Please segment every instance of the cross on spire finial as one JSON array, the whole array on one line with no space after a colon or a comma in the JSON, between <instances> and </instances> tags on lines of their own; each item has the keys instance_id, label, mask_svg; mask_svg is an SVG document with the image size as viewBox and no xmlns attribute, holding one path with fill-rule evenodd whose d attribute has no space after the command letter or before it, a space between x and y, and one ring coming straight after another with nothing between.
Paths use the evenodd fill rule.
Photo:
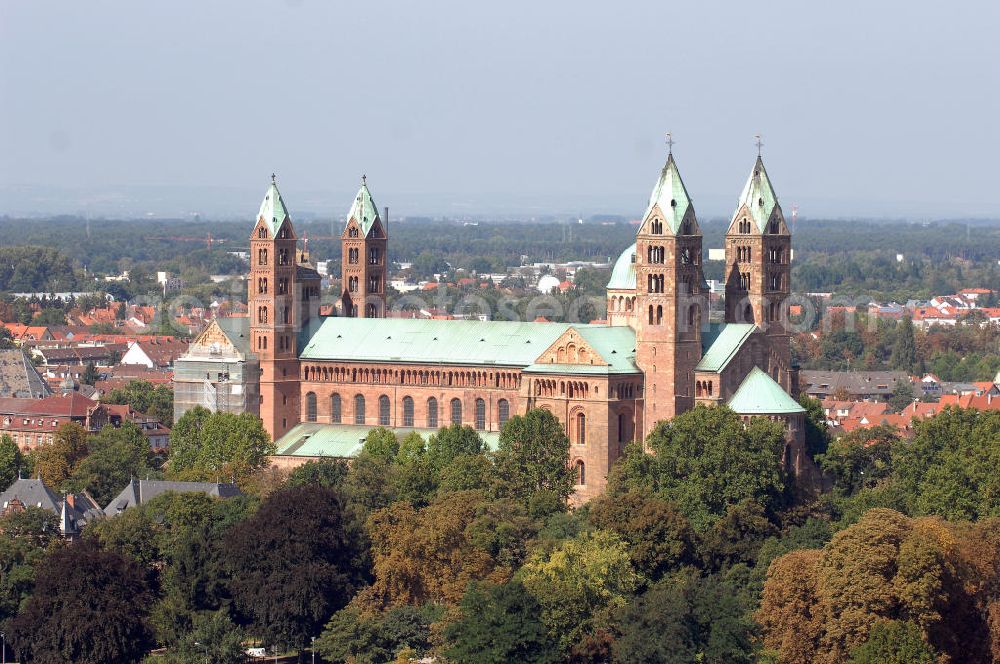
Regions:
<instances>
[{"instance_id":1,"label":"cross on spire finial","mask_svg":"<svg viewBox=\"0 0 1000 664\"><path fill-rule=\"evenodd\" d=\"M361 182L364 187L366 184L366 174L363 174L361 178Z\"/></svg>"},{"instance_id":2,"label":"cross on spire finial","mask_svg":"<svg viewBox=\"0 0 1000 664\"><path fill-rule=\"evenodd\" d=\"M755 144L758 150L758 156L761 157L761 149L763 145L762 138L759 133L754 136L755 140Z\"/></svg>"},{"instance_id":3,"label":"cross on spire finial","mask_svg":"<svg viewBox=\"0 0 1000 664\"><path fill-rule=\"evenodd\" d=\"M667 131L666 136L666 142L668 146L668 155L672 155L672 147L675 142L672 137L672 132Z\"/></svg>"},{"instance_id":4,"label":"cross on spire finial","mask_svg":"<svg viewBox=\"0 0 1000 664\"><path fill-rule=\"evenodd\" d=\"M272 172L271 178L272 180L272 184L276 184L276 174Z\"/></svg>"}]
</instances>

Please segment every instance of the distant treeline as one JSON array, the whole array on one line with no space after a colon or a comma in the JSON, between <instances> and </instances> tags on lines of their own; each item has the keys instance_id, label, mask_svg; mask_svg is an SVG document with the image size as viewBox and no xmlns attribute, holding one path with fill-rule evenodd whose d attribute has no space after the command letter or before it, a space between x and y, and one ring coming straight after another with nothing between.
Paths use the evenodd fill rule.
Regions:
<instances>
[{"instance_id":1,"label":"distant treeline","mask_svg":"<svg viewBox=\"0 0 1000 664\"><path fill-rule=\"evenodd\" d=\"M113 221L60 217L40 220L0 218L0 238L16 238L16 245L0 246L4 259L0 277L0 290L55 290L94 281L83 279L84 268L91 274L117 274L126 269L146 278L158 270L169 270L196 284L210 274L243 272L244 263L228 253L247 250L250 223L166 220ZM1000 286L996 257L1000 252L1000 227L986 224L808 220L797 223L793 244L795 251L793 286L796 290L844 292L899 297L939 293L967 286ZM429 220L411 221L403 219L390 222L390 257L396 262L417 262L428 268L501 272L526 262L606 261L615 259L634 239L636 225L618 221L571 223L484 222L476 224ZM339 267L339 225L322 220L296 224L299 237L310 237L309 247L313 260L331 260L334 274ZM726 220L702 221L705 251L723 246ZM706 278L722 278L723 264L705 260Z\"/></svg>"}]
</instances>

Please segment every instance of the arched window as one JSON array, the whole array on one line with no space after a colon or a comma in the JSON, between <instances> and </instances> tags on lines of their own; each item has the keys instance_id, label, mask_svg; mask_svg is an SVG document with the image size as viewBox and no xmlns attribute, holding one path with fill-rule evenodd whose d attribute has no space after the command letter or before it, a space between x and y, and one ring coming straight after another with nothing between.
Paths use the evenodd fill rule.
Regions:
<instances>
[{"instance_id":1,"label":"arched window","mask_svg":"<svg viewBox=\"0 0 1000 664\"><path fill-rule=\"evenodd\" d=\"M381 395L379 398L379 424L383 426L389 426L390 422L390 402L389 397L385 395Z\"/></svg>"},{"instance_id":2,"label":"arched window","mask_svg":"<svg viewBox=\"0 0 1000 664\"><path fill-rule=\"evenodd\" d=\"M427 402L427 424L428 428L438 428L438 403L436 398L430 397Z\"/></svg>"},{"instance_id":3,"label":"arched window","mask_svg":"<svg viewBox=\"0 0 1000 664\"><path fill-rule=\"evenodd\" d=\"M462 404L460 399L456 398L451 400L451 424L462 424Z\"/></svg>"},{"instance_id":4,"label":"arched window","mask_svg":"<svg viewBox=\"0 0 1000 664\"><path fill-rule=\"evenodd\" d=\"M354 411L355 409L354 418L355 424L365 424L365 397L359 394L355 396L354 402Z\"/></svg>"},{"instance_id":5,"label":"arched window","mask_svg":"<svg viewBox=\"0 0 1000 664\"><path fill-rule=\"evenodd\" d=\"M377 313L377 309L375 304L368 304L366 308L367 310L367 318L375 318Z\"/></svg>"},{"instance_id":6,"label":"arched window","mask_svg":"<svg viewBox=\"0 0 1000 664\"><path fill-rule=\"evenodd\" d=\"M306 396L306 420L309 422L317 422L317 398L315 393L309 392Z\"/></svg>"},{"instance_id":7,"label":"arched window","mask_svg":"<svg viewBox=\"0 0 1000 664\"><path fill-rule=\"evenodd\" d=\"M745 308L744 313L744 323L754 323L754 314L752 306L748 304Z\"/></svg>"},{"instance_id":8,"label":"arched window","mask_svg":"<svg viewBox=\"0 0 1000 664\"><path fill-rule=\"evenodd\" d=\"M576 416L576 434L577 444L582 445L586 444L586 417L583 412L579 412Z\"/></svg>"},{"instance_id":9,"label":"arched window","mask_svg":"<svg viewBox=\"0 0 1000 664\"><path fill-rule=\"evenodd\" d=\"M509 420L510 413L509 408L509 402L505 399L500 399L497 404L498 414L498 422L501 429L505 423Z\"/></svg>"},{"instance_id":10,"label":"arched window","mask_svg":"<svg viewBox=\"0 0 1000 664\"><path fill-rule=\"evenodd\" d=\"M478 430L485 430L486 426L486 405L484 400L480 398L477 398L475 404L475 428Z\"/></svg>"},{"instance_id":11,"label":"arched window","mask_svg":"<svg viewBox=\"0 0 1000 664\"><path fill-rule=\"evenodd\" d=\"M266 239L267 235L266 229L262 226L258 229L258 238L262 239Z\"/></svg>"},{"instance_id":12,"label":"arched window","mask_svg":"<svg viewBox=\"0 0 1000 664\"><path fill-rule=\"evenodd\" d=\"M582 460L578 460L575 465L576 469L576 473L577 485L582 486L586 484L585 464Z\"/></svg>"},{"instance_id":13,"label":"arched window","mask_svg":"<svg viewBox=\"0 0 1000 664\"><path fill-rule=\"evenodd\" d=\"M414 427L414 402L412 398L408 396L403 398L403 426L410 427Z\"/></svg>"},{"instance_id":14,"label":"arched window","mask_svg":"<svg viewBox=\"0 0 1000 664\"><path fill-rule=\"evenodd\" d=\"M339 393L335 393L330 397L331 419L331 423L341 423L342 419L342 405Z\"/></svg>"},{"instance_id":15,"label":"arched window","mask_svg":"<svg viewBox=\"0 0 1000 664\"><path fill-rule=\"evenodd\" d=\"M662 305L657 305L656 310L656 324L658 325L662 324L663 309Z\"/></svg>"}]
</instances>

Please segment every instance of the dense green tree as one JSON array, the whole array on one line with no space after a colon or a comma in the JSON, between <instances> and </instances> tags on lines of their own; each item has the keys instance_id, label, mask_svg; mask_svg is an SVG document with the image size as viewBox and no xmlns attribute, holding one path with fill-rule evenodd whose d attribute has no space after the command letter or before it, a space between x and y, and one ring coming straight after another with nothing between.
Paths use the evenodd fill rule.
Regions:
<instances>
[{"instance_id":1,"label":"dense green tree","mask_svg":"<svg viewBox=\"0 0 1000 664\"><path fill-rule=\"evenodd\" d=\"M346 462L340 459L321 459L314 461L310 461L295 468L289 476L286 485L290 487L313 485L332 487L342 486L348 474L348 467Z\"/></svg>"},{"instance_id":2,"label":"dense green tree","mask_svg":"<svg viewBox=\"0 0 1000 664\"><path fill-rule=\"evenodd\" d=\"M784 429L779 423L756 417L746 426L740 417L727 407L697 407L657 426L647 439L646 444L654 453L648 453L638 443L629 447L624 458L613 468L609 483L612 495L630 491L651 492L675 504L691 521L696 530L704 530L725 514L728 507L747 500L758 502L767 510L780 507L784 500L785 480L781 462L784 445Z\"/></svg>"},{"instance_id":3,"label":"dense green tree","mask_svg":"<svg viewBox=\"0 0 1000 664\"><path fill-rule=\"evenodd\" d=\"M58 427L53 435L53 441L51 445L41 446L31 451L35 470L47 486L57 489L61 488L63 484L74 472L87 453L87 432L81 425L75 422L66 422Z\"/></svg>"},{"instance_id":4,"label":"dense green tree","mask_svg":"<svg viewBox=\"0 0 1000 664\"><path fill-rule=\"evenodd\" d=\"M149 463L150 450L149 443L139 427L127 420L118 428L107 425L97 435L89 437L87 445L88 453L76 467L67 483L68 488L75 491L87 490L100 506L107 504L134 478L159 477L159 472L154 470Z\"/></svg>"},{"instance_id":5,"label":"dense green tree","mask_svg":"<svg viewBox=\"0 0 1000 664\"><path fill-rule=\"evenodd\" d=\"M363 613L353 606L349 606L335 613L315 643L316 651L329 660L337 662L351 662L355 664L377 664L393 661L398 654L406 648L419 657L431 649L431 624L441 617L442 611L440 607L428 604L421 607L403 606L393 608L384 613Z\"/></svg>"},{"instance_id":6,"label":"dense green tree","mask_svg":"<svg viewBox=\"0 0 1000 664\"><path fill-rule=\"evenodd\" d=\"M895 336L890 359L890 366L895 369L909 373L915 372L916 366L916 344L912 320L909 316L905 316L896 327Z\"/></svg>"},{"instance_id":7,"label":"dense green tree","mask_svg":"<svg viewBox=\"0 0 1000 664\"><path fill-rule=\"evenodd\" d=\"M154 417L165 423L170 423L173 419L173 392L167 385L154 385L146 380L131 381L121 388L117 388L102 397L101 402L115 404L128 404L134 411Z\"/></svg>"},{"instance_id":8,"label":"dense green tree","mask_svg":"<svg viewBox=\"0 0 1000 664\"><path fill-rule=\"evenodd\" d=\"M127 663L140 661L152 645L151 633L146 621L146 612L152 598L142 570L133 562L115 553L101 550L89 542L81 542L68 547L56 549L40 562L35 590L19 614L8 623L8 639L22 662L71 662L83 664Z\"/></svg>"},{"instance_id":9,"label":"dense green tree","mask_svg":"<svg viewBox=\"0 0 1000 664\"><path fill-rule=\"evenodd\" d=\"M538 493L545 492L564 500L571 494L574 480L572 471L567 466L569 442L562 424L549 411L542 409L531 409L524 416L516 415L510 418L501 430L499 447L495 456L497 473L504 481L498 485L501 494L517 499L529 500Z\"/></svg>"},{"instance_id":10,"label":"dense green tree","mask_svg":"<svg viewBox=\"0 0 1000 664\"><path fill-rule=\"evenodd\" d=\"M541 619L541 606L531 593L516 580L499 586L485 586L473 584L462 599L460 619L448 625L445 631L446 656L455 661L470 664L505 664L509 662L523 662L529 664L547 664L562 661L561 655Z\"/></svg>"},{"instance_id":11,"label":"dense green tree","mask_svg":"<svg viewBox=\"0 0 1000 664\"><path fill-rule=\"evenodd\" d=\"M430 437L427 444L427 457L434 471L439 474L459 456L469 456L481 454L485 449L485 444L475 429L467 425L453 424L448 427L444 427Z\"/></svg>"},{"instance_id":12,"label":"dense green tree","mask_svg":"<svg viewBox=\"0 0 1000 664\"><path fill-rule=\"evenodd\" d=\"M164 664L195 664L201 662L216 664L243 664L247 661L243 643L244 633L229 617L224 611L199 613L195 615L190 631L177 641L167 653L158 660Z\"/></svg>"},{"instance_id":13,"label":"dense green tree","mask_svg":"<svg viewBox=\"0 0 1000 664\"><path fill-rule=\"evenodd\" d=\"M54 306L49 307L44 307L39 314L34 317L33 324L43 326L61 326L66 324L66 318L65 313L62 308Z\"/></svg>"},{"instance_id":14,"label":"dense green tree","mask_svg":"<svg viewBox=\"0 0 1000 664\"><path fill-rule=\"evenodd\" d=\"M895 383L891 396L887 400L887 402L893 410L897 412L901 411L909 405L915 400L916 396L913 388L908 381L904 381L900 380Z\"/></svg>"},{"instance_id":15,"label":"dense green tree","mask_svg":"<svg viewBox=\"0 0 1000 664\"><path fill-rule=\"evenodd\" d=\"M633 492L620 495L606 495L598 497L589 504L589 519L598 528L615 532L626 541L631 560L636 570L649 580L655 581L681 566L694 563L696 538L688 520L669 501Z\"/></svg>"},{"instance_id":16,"label":"dense green tree","mask_svg":"<svg viewBox=\"0 0 1000 664\"><path fill-rule=\"evenodd\" d=\"M861 428L839 437L830 444L826 452L818 457L819 465L828 476L832 478L837 489L847 494L852 494L862 489L874 487L879 481L889 476L893 471L892 456L894 448L901 443L895 427L883 425L869 428Z\"/></svg>"},{"instance_id":17,"label":"dense green tree","mask_svg":"<svg viewBox=\"0 0 1000 664\"><path fill-rule=\"evenodd\" d=\"M563 652L567 652L597 626L595 620L603 612L624 606L643 580L632 567L627 545L618 535L597 529L566 541L550 553L539 553L531 557L518 572L517 578L541 604L543 621L551 638L557 641Z\"/></svg>"},{"instance_id":18,"label":"dense green tree","mask_svg":"<svg viewBox=\"0 0 1000 664\"><path fill-rule=\"evenodd\" d=\"M27 506L23 512L12 512L0 517L0 622L4 622L15 615L24 601L30 596L34 587L37 563L44 557L47 550L59 540L58 521L56 515L47 510L33 506Z\"/></svg>"},{"instance_id":19,"label":"dense green tree","mask_svg":"<svg viewBox=\"0 0 1000 664\"><path fill-rule=\"evenodd\" d=\"M873 625L867 641L852 651L848 664L933 664L938 661L937 652L923 640L920 628L911 622L887 621Z\"/></svg>"},{"instance_id":20,"label":"dense green tree","mask_svg":"<svg viewBox=\"0 0 1000 664\"><path fill-rule=\"evenodd\" d=\"M14 349L17 347L13 340L13 336L9 329L5 326L0 326L0 350L9 350Z\"/></svg>"},{"instance_id":21,"label":"dense green tree","mask_svg":"<svg viewBox=\"0 0 1000 664\"><path fill-rule=\"evenodd\" d=\"M184 480L247 482L254 474L268 464L268 456L274 453L274 446L259 417L250 413L236 414L221 412L213 414L200 406L185 412L171 432L171 446L168 473L173 478Z\"/></svg>"},{"instance_id":22,"label":"dense green tree","mask_svg":"<svg viewBox=\"0 0 1000 664\"><path fill-rule=\"evenodd\" d=\"M804 426L806 452L814 459L819 455L825 453L829 444L830 438L825 412L822 403L803 392L800 396L799 402L806 411Z\"/></svg>"},{"instance_id":23,"label":"dense green tree","mask_svg":"<svg viewBox=\"0 0 1000 664\"><path fill-rule=\"evenodd\" d=\"M915 424L913 437L909 444L895 446L892 461L893 479L905 494L909 513L914 515L935 514L954 520L980 518L984 516L1000 516L1000 475L996 472L1000 459L1000 411L980 411L968 409L947 408L934 417L919 421Z\"/></svg>"},{"instance_id":24,"label":"dense green tree","mask_svg":"<svg viewBox=\"0 0 1000 664\"><path fill-rule=\"evenodd\" d=\"M766 539L776 534L777 530L767 517L759 504L749 499L735 505L729 505L724 516L715 522L710 529L704 532L701 542L701 556L707 569L718 570L739 563L754 564L759 550Z\"/></svg>"},{"instance_id":25,"label":"dense green tree","mask_svg":"<svg viewBox=\"0 0 1000 664\"><path fill-rule=\"evenodd\" d=\"M691 569L664 579L619 611L616 620L620 634L613 646L615 661L645 664L703 662L710 664L751 663L755 661L752 639L754 628L747 614L748 607L741 602L739 595L719 576L701 577Z\"/></svg>"},{"instance_id":26,"label":"dense green tree","mask_svg":"<svg viewBox=\"0 0 1000 664\"><path fill-rule=\"evenodd\" d=\"M21 470L24 469L24 461L19 448L16 444L11 436L6 433L0 436L0 485L5 489L11 485L18 477Z\"/></svg>"},{"instance_id":27,"label":"dense green tree","mask_svg":"<svg viewBox=\"0 0 1000 664\"><path fill-rule=\"evenodd\" d=\"M363 451L373 457L380 458L390 461L394 460L399 450L399 441L395 434L391 429L379 426L371 429L366 435L363 448Z\"/></svg>"},{"instance_id":28,"label":"dense green tree","mask_svg":"<svg viewBox=\"0 0 1000 664\"><path fill-rule=\"evenodd\" d=\"M331 488L319 486L303 486L280 490L265 500L254 514L234 526L224 537L223 561L230 575L229 590L241 623L247 625L251 633L267 642L302 650L309 643L310 637L318 635L326 619L334 612L346 605L366 576L365 539L348 513L341 493Z\"/></svg>"}]
</instances>

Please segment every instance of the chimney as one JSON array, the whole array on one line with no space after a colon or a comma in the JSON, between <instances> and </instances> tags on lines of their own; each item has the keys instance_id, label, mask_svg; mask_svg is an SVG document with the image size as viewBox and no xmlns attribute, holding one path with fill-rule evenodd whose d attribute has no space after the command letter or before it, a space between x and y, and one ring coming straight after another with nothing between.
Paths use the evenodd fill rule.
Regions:
<instances>
[{"instance_id":1,"label":"chimney","mask_svg":"<svg viewBox=\"0 0 1000 664\"><path fill-rule=\"evenodd\" d=\"M70 508L75 508L75 494L71 493L68 493L65 498L65 502L68 504Z\"/></svg>"}]
</instances>

